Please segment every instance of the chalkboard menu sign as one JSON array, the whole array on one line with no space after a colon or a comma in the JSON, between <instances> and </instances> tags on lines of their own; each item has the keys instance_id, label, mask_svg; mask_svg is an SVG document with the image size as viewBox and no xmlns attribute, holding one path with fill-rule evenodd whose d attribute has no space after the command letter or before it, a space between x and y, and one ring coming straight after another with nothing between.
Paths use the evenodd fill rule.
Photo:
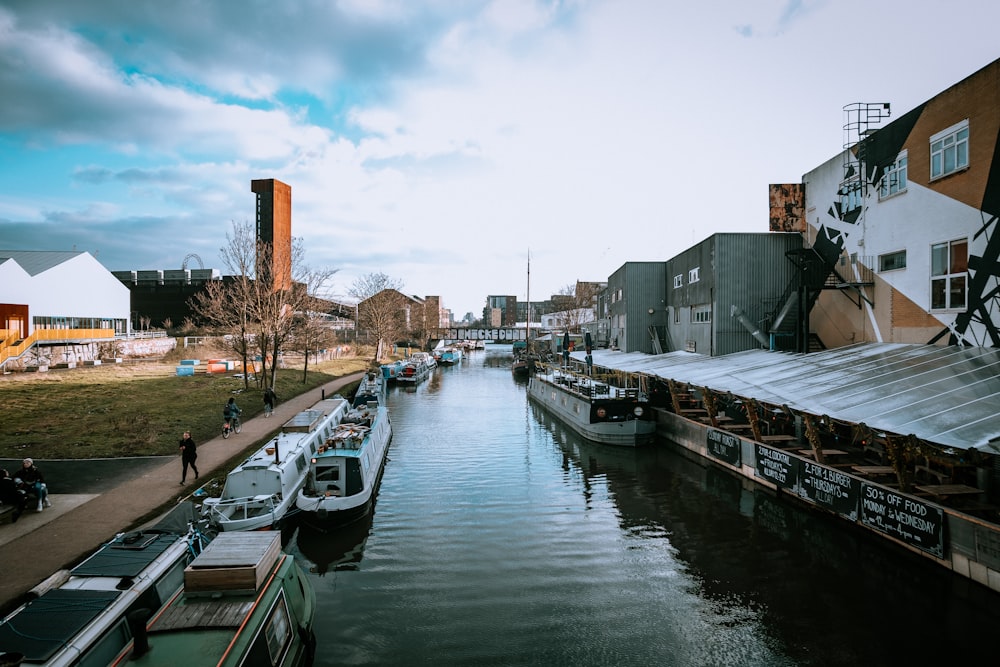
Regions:
<instances>
[{"instance_id":1,"label":"chalkboard menu sign","mask_svg":"<svg viewBox=\"0 0 1000 667\"><path fill-rule=\"evenodd\" d=\"M714 429L709 429L707 435L707 448L710 455L717 459L736 466L740 465L741 459L741 440L736 436L730 433Z\"/></svg>"},{"instance_id":2,"label":"chalkboard menu sign","mask_svg":"<svg viewBox=\"0 0 1000 667\"><path fill-rule=\"evenodd\" d=\"M857 521L857 514L861 480L837 469L824 466L811 461L802 461L800 471L798 495L816 504L824 507L853 521Z\"/></svg>"},{"instance_id":3,"label":"chalkboard menu sign","mask_svg":"<svg viewBox=\"0 0 1000 667\"><path fill-rule=\"evenodd\" d=\"M941 558L944 554L944 537L943 532L944 514L942 509L888 489L862 482L861 520L864 525L873 528Z\"/></svg>"},{"instance_id":4,"label":"chalkboard menu sign","mask_svg":"<svg viewBox=\"0 0 1000 667\"><path fill-rule=\"evenodd\" d=\"M791 456L788 452L768 447L758 443L756 447L756 475L774 484L780 488L792 488L796 485L798 478L798 459Z\"/></svg>"}]
</instances>

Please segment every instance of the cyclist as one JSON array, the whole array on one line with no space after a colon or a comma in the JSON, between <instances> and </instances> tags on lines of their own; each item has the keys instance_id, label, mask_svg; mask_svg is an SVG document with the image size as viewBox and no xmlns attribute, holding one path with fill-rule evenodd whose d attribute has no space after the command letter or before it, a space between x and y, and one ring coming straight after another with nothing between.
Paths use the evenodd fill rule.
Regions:
<instances>
[{"instance_id":1,"label":"cyclist","mask_svg":"<svg viewBox=\"0 0 1000 667\"><path fill-rule=\"evenodd\" d=\"M224 406L223 413L226 425L231 428L233 418L237 418L242 411L236 403L234 398L230 397L226 405Z\"/></svg>"}]
</instances>

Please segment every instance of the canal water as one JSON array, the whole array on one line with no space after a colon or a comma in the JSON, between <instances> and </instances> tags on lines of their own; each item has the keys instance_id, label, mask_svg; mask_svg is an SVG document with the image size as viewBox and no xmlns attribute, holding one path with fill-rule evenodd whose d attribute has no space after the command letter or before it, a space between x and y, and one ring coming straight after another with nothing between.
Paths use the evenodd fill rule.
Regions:
<instances>
[{"instance_id":1,"label":"canal water","mask_svg":"<svg viewBox=\"0 0 1000 667\"><path fill-rule=\"evenodd\" d=\"M900 549L880 542L856 528L801 507L704 462L681 456L666 442L636 450L587 443L536 409L526 398L526 385L510 375L510 346L487 346L453 367L441 367L421 386L390 388L388 403L395 434L373 517L329 536L295 528L285 548L300 557L318 592L316 665L595 665L863 665L946 664L987 655L1000 623L1000 597Z\"/></svg>"}]
</instances>

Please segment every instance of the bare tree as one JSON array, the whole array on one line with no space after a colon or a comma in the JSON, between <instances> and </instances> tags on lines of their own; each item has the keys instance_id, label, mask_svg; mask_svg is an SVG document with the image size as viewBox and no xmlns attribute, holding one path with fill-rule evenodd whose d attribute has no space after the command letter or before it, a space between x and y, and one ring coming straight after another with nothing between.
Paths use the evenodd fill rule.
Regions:
<instances>
[{"instance_id":1,"label":"bare tree","mask_svg":"<svg viewBox=\"0 0 1000 667\"><path fill-rule=\"evenodd\" d=\"M222 281L207 282L205 289L194 296L191 301L192 309L213 327L226 333L225 340L230 348L240 357L244 371L244 387L249 388L248 364L250 352L250 313L254 290L256 259L256 245L255 230L249 222L239 224L233 221L232 232L226 235L227 244L220 249L220 256L229 273Z\"/></svg>"},{"instance_id":2,"label":"bare tree","mask_svg":"<svg viewBox=\"0 0 1000 667\"><path fill-rule=\"evenodd\" d=\"M401 294L402 282L391 278L383 273L371 273L357 278L348 293L358 301L358 326L362 327L375 336L377 342L374 359L376 363L383 357L388 345L402 336L405 332L403 309L405 297Z\"/></svg>"},{"instance_id":3,"label":"bare tree","mask_svg":"<svg viewBox=\"0 0 1000 667\"><path fill-rule=\"evenodd\" d=\"M328 319L329 301L316 297L311 297L311 303L306 304L296 315L294 336L290 342L293 349L302 353L304 357L302 383L306 383L309 364L309 355L321 349L336 345L336 336Z\"/></svg>"},{"instance_id":4,"label":"bare tree","mask_svg":"<svg viewBox=\"0 0 1000 667\"><path fill-rule=\"evenodd\" d=\"M558 300L563 308L556 314L556 322L559 328L574 332L579 332L582 324L593 320L596 306L596 300L601 288L601 283L577 281L577 283L564 286L558 293L562 297Z\"/></svg>"},{"instance_id":5,"label":"bare tree","mask_svg":"<svg viewBox=\"0 0 1000 667\"><path fill-rule=\"evenodd\" d=\"M292 239L291 253L277 252L268 244L257 239L254 225L248 222L238 224L234 222L231 236L227 233L227 245L220 250L220 255L230 274L223 281L209 283L204 291L194 298L192 305L196 312L214 326L228 333L227 341L247 369L252 354L261 357L261 368L256 383L274 385L278 358L285 344L294 333L297 312L308 309L314 291L319 290L334 272L310 270L304 263L304 248L301 239ZM244 386L249 387L249 374L245 373Z\"/></svg>"}]
</instances>

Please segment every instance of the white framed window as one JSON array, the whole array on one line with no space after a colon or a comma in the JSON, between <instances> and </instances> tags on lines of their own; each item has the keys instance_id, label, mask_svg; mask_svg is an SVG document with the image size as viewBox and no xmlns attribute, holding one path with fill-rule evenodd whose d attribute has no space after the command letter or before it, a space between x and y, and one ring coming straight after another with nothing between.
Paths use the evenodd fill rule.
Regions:
<instances>
[{"instance_id":1,"label":"white framed window","mask_svg":"<svg viewBox=\"0 0 1000 667\"><path fill-rule=\"evenodd\" d=\"M694 283L700 280L699 273L700 275L700 267L696 267L689 270L688 279L689 283Z\"/></svg>"},{"instance_id":2,"label":"white framed window","mask_svg":"<svg viewBox=\"0 0 1000 667\"><path fill-rule=\"evenodd\" d=\"M880 199L884 199L906 191L907 183L907 170L908 154L904 150L893 164L885 167L879 188L879 195Z\"/></svg>"},{"instance_id":3,"label":"white framed window","mask_svg":"<svg viewBox=\"0 0 1000 667\"><path fill-rule=\"evenodd\" d=\"M679 274L674 276L673 281L673 285L674 289L682 288L683 284L683 274Z\"/></svg>"},{"instance_id":4,"label":"white framed window","mask_svg":"<svg viewBox=\"0 0 1000 667\"><path fill-rule=\"evenodd\" d=\"M930 179L936 179L969 167L969 123L966 119L945 130L934 135L930 139Z\"/></svg>"},{"instance_id":5,"label":"white framed window","mask_svg":"<svg viewBox=\"0 0 1000 667\"><path fill-rule=\"evenodd\" d=\"M711 323L711 304L701 304L703 305L691 306L691 323Z\"/></svg>"},{"instance_id":6,"label":"white framed window","mask_svg":"<svg viewBox=\"0 0 1000 667\"><path fill-rule=\"evenodd\" d=\"M879 267L880 272L902 269L906 268L906 250L899 251L883 254L878 257Z\"/></svg>"},{"instance_id":7,"label":"white framed window","mask_svg":"<svg viewBox=\"0 0 1000 667\"><path fill-rule=\"evenodd\" d=\"M944 310L965 309L967 300L968 262L968 245L967 238L931 245L931 310Z\"/></svg>"}]
</instances>

